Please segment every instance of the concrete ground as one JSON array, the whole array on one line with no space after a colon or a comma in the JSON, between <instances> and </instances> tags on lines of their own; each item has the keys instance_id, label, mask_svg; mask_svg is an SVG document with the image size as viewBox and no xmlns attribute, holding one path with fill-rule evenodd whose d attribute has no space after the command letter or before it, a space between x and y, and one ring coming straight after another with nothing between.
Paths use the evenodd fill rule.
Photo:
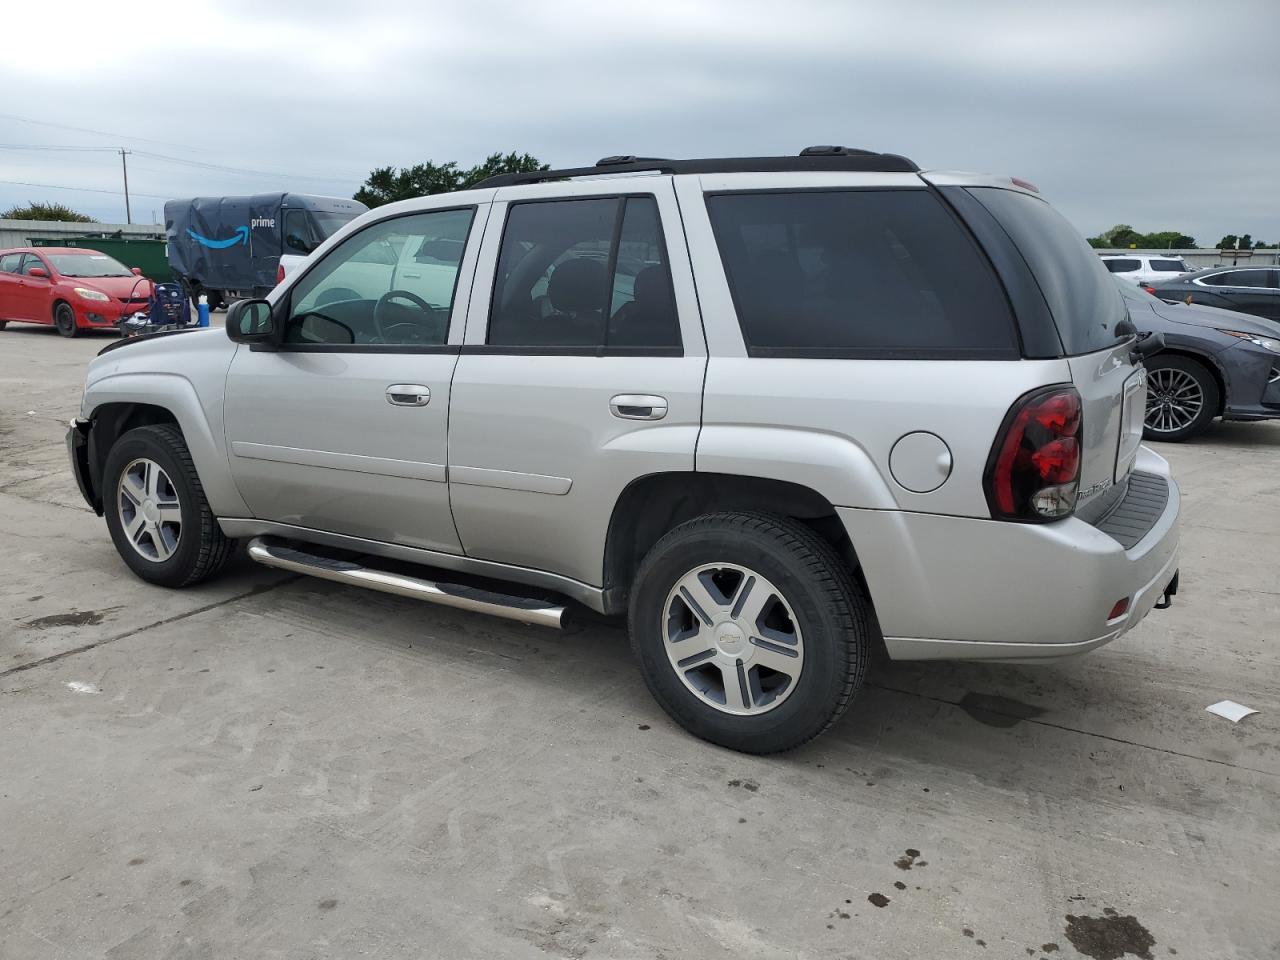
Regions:
<instances>
[{"instance_id":1,"label":"concrete ground","mask_svg":"<svg viewBox=\"0 0 1280 960\"><path fill-rule=\"evenodd\" d=\"M863 958L1262 958L1280 955L1280 586L1280 425L1217 425L1199 444L1160 447L1174 463L1185 497L1182 585L1176 604L1110 647L1073 662L1042 666L890 665L877 669L845 719L815 743L787 755L756 759L709 746L679 731L647 696L620 629L596 626L565 635L259 569L242 560L218 582L180 593L143 585L119 561L102 522L82 504L64 459L63 423L77 411L84 365L106 339L63 340L50 331L12 325L0 339L0 958L712 958L850 957ZM1236 726L1203 710L1225 697L1261 710Z\"/></svg>"}]
</instances>

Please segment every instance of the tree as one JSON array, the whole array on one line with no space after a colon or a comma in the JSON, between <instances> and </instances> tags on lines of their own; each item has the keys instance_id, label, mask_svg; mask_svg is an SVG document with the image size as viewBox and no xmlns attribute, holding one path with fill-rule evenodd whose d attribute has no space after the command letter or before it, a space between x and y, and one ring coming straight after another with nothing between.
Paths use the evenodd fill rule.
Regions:
<instances>
[{"instance_id":1,"label":"tree","mask_svg":"<svg viewBox=\"0 0 1280 960\"><path fill-rule=\"evenodd\" d=\"M94 218L80 213L60 203L44 203L32 202L23 207L14 206L0 214L0 219L13 219L37 221L55 221L89 223L97 222Z\"/></svg>"},{"instance_id":2,"label":"tree","mask_svg":"<svg viewBox=\"0 0 1280 960\"><path fill-rule=\"evenodd\" d=\"M1087 240L1093 248L1178 249L1194 248L1196 244L1194 238L1179 231L1163 231L1147 234L1139 233L1127 224L1118 224L1109 230Z\"/></svg>"},{"instance_id":3,"label":"tree","mask_svg":"<svg viewBox=\"0 0 1280 960\"><path fill-rule=\"evenodd\" d=\"M373 169L366 181L354 195L354 199L371 208L390 202L465 189L491 176L499 174L533 172L550 168L531 155L513 153L492 153L484 162L468 169L461 169L455 161L439 164L429 161L398 170L391 166Z\"/></svg>"}]
</instances>

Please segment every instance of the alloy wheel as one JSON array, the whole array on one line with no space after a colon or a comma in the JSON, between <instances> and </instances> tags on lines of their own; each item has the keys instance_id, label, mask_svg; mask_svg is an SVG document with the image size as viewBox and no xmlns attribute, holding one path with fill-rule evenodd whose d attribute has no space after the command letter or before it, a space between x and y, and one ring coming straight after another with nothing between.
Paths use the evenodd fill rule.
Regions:
<instances>
[{"instance_id":1,"label":"alloy wheel","mask_svg":"<svg viewBox=\"0 0 1280 960\"><path fill-rule=\"evenodd\" d=\"M758 573L740 565L719 563L699 566L682 576L671 590L663 609L662 633L669 662L685 686L706 704L721 712L741 716L760 715L778 707L796 688L804 662L804 645L799 623L779 588Z\"/></svg>"},{"instance_id":2,"label":"alloy wheel","mask_svg":"<svg viewBox=\"0 0 1280 960\"><path fill-rule=\"evenodd\" d=\"M177 549L182 531L181 506L176 489L166 472L154 460L139 458L130 462L122 472L118 483L117 506L122 529L134 550L144 558L156 563L168 560Z\"/></svg>"},{"instance_id":3,"label":"alloy wheel","mask_svg":"<svg viewBox=\"0 0 1280 960\"><path fill-rule=\"evenodd\" d=\"M1194 423L1203 409L1204 397L1202 388L1196 378L1186 371L1170 367L1157 369L1148 373L1148 390L1145 422L1148 429L1158 433L1173 433L1184 429Z\"/></svg>"}]
</instances>

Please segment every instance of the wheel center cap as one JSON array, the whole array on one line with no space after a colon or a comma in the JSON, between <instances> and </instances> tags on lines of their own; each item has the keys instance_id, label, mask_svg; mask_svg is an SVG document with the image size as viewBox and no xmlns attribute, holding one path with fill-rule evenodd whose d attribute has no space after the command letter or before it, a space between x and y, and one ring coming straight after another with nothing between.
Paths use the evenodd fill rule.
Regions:
<instances>
[{"instance_id":1,"label":"wheel center cap","mask_svg":"<svg viewBox=\"0 0 1280 960\"><path fill-rule=\"evenodd\" d=\"M727 655L734 656L741 654L747 645L746 635L742 628L732 622L725 622L718 625L715 629L715 635L716 643L721 652Z\"/></svg>"},{"instance_id":2,"label":"wheel center cap","mask_svg":"<svg viewBox=\"0 0 1280 960\"><path fill-rule=\"evenodd\" d=\"M153 523L157 522L159 515L159 509L153 500L147 498L142 505L142 511L143 515L149 522Z\"/></svg>"}]
</instances>

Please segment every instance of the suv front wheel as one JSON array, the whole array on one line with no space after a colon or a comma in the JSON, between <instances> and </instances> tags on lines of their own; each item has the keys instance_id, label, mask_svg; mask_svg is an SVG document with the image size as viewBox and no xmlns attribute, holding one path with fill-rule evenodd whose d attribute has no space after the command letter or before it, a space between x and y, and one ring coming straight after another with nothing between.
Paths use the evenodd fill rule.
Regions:
<instances>
[{"instance_id":1,"label":"suv front wheel","mask_svg":"<svg viewBox=\"0 0 1280 960\"><path fill-rule=\"evenodd\" d=\"M235 541L224 536L207 501L184 438L176 425L162 424L135 428L122 435L109 450L103 473L103 506L109 532L122 559L143 580L166 587L185 587L199 582L219 571L235 549Z\"/></svg>"},{"instance_id":2,"label":"suv front wheel","mask_svg":"<svg viewBox=\"0 0 1280 960\"><path fill-rule=\"evenodd\" d=\"M793 748L817 736L842 714L861 685L870 653L869 604L829 544L800 522L768 514L728 513L698 517L666 533L644 559L632 590L630 625L633 649L651 693L674 720L698 737L743 752L765 754Z\"/></svg>"}]
</instances>

